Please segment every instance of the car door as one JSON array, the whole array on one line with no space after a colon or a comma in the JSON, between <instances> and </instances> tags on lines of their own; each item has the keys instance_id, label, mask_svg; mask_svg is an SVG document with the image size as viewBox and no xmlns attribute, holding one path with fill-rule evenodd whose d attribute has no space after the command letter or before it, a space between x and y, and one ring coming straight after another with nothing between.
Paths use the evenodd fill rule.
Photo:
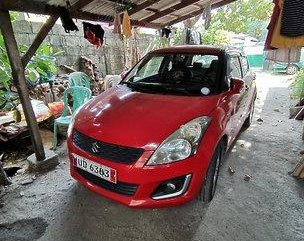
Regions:
<instances>
[{"instance_id":1,"label":"car door","mask_svg":"<svg viewBox=\"0 0 304 241\"><path fill-rule=\"evenodd\" d=\"M248 60L247 59L245 55L241 55L239 58L241 65L243 80L245 84L244 102L244 106L243 111L244 109L243 117L242 115L244 122L250 111L252 107L253 99L254 97L255 99L255 75L249 68Z\"/></svg>"},{"instance_id":2,"label":"car door","mask_svg":"<svg viewBox=\"0 0 304 241\"><path fill-rule=\"evenodd\" d=\"M233 89L230 89L230 95L231 93L230 100L231 102L230 119L228 123L228 130L226 130L230 133L231 139L231 141L236 137L239 131L242 126L244 117L245 109L245 105L247 97L246 96L246 90L245 85L244 83L243 87L238 89L237 91ZM234 79L238 80L243 81L243 76L239 53L236 53L228 55L227 66L227 77L230 81L230 83Z\"/></svg>"}]
</instances>

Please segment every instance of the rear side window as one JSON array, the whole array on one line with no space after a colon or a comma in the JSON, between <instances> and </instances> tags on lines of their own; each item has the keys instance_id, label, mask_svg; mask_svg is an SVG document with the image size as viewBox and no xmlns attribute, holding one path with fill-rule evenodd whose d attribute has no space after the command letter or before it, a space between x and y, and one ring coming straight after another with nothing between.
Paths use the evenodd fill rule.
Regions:
<instances>
[{"instance_id":1,"label":"rear side window","mask_svg":"<svg viewBox=\"0 0 304 241\"><path fill-rule=\"evenodd\" d=\"M239 59L241 59L242 68L243 72L243 76L245 76L247 73L249 69L248 61L246 57L244 56L243 56Z\"/></svg>"},{"instance_id":2,"label":"rear side window","mask_svg":"<svg viewBox=\"0 0 304 241\"><path fill-rule=\"evenodd\" d=\"M242 72L240 62L238 56L230 56L228 60L227 73L227 77L230 78L242 78Z\"/></svg>"}]
</instances>

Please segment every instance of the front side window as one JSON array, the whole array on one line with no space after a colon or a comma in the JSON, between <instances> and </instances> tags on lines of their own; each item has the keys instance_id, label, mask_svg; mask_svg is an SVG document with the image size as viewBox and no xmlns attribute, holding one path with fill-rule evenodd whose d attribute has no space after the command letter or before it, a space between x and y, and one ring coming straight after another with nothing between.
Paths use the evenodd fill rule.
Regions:
<instances>
[{"instance_id":1,"label":"front side window","mask_svg":"<svg viewBox=\"0 0 304 241\"><path fill-rule=\"evenodd\" d=\"M125 84L136 91L166 94L197 95L208 95L216 92L219 80L218 72L219 68L219 56L207 54L184 54L180 53L172 54L151 54L142 59L131 71L121 83Z\"/></svg>"}]
</instances>

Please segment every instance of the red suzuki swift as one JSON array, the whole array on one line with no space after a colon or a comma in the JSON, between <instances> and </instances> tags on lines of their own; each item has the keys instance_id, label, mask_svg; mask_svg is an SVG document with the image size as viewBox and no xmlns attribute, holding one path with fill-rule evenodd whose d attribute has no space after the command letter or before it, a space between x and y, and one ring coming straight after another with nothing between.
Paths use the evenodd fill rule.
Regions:
<instances>
[{"instance_id":1,"label":"red suzuki swift","mask_svg":"<svg viewBox=\"0 0 304 241\"><path fill-rule=\"evenodd\" d=\"M239 50L214 48L199 46L182 46L156 50L149 53L131 70L119 84L89 101L74 115L68 131L68 146L72 177L79 181L91 190L106 197L132 207L162 207L186 203L199 195L206 202L211 201L214 196L220 164L233 141L243 126L248 127L251 122L256 94L255 76L249 69L246 57Z\"/></svg>"}]
</instances>

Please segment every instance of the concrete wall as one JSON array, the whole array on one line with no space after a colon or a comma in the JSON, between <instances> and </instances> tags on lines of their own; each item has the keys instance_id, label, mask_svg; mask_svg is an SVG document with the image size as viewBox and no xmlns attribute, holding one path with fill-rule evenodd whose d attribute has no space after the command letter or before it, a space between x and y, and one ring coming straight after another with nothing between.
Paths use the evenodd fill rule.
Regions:
<instances>
[{"instance_id":1,"label":"concrete wall","mask_svg":"<svg viewBox=\"0 0 304 241\"><path fill-rule=\"evenodd\" d=\"M83 30L81 22L80 20L77 24L80 31L76 32L66 33L60 24L56 24L44 41L44 43L51 44L55 51L63 51L63 53L57 56L56 65L59 66L65 64L78 69L80 56L84 56L89 58L98 65L98 70L105 74L118 74L122 72L125 64L124 43L119 37L113 34L110 30L106 30L105 35L105 45L98 50L83 37ZM29 46L31 44L42 25L42 23L34 22L30 22L23 20L18 20L13 23L14 31L18 44L24 44ZM147 48L154 36L148 35L140 35L139 48L142 54ZM131 39L131 44L134 44L134 39Z\"/></svg>"}]
</instances>

